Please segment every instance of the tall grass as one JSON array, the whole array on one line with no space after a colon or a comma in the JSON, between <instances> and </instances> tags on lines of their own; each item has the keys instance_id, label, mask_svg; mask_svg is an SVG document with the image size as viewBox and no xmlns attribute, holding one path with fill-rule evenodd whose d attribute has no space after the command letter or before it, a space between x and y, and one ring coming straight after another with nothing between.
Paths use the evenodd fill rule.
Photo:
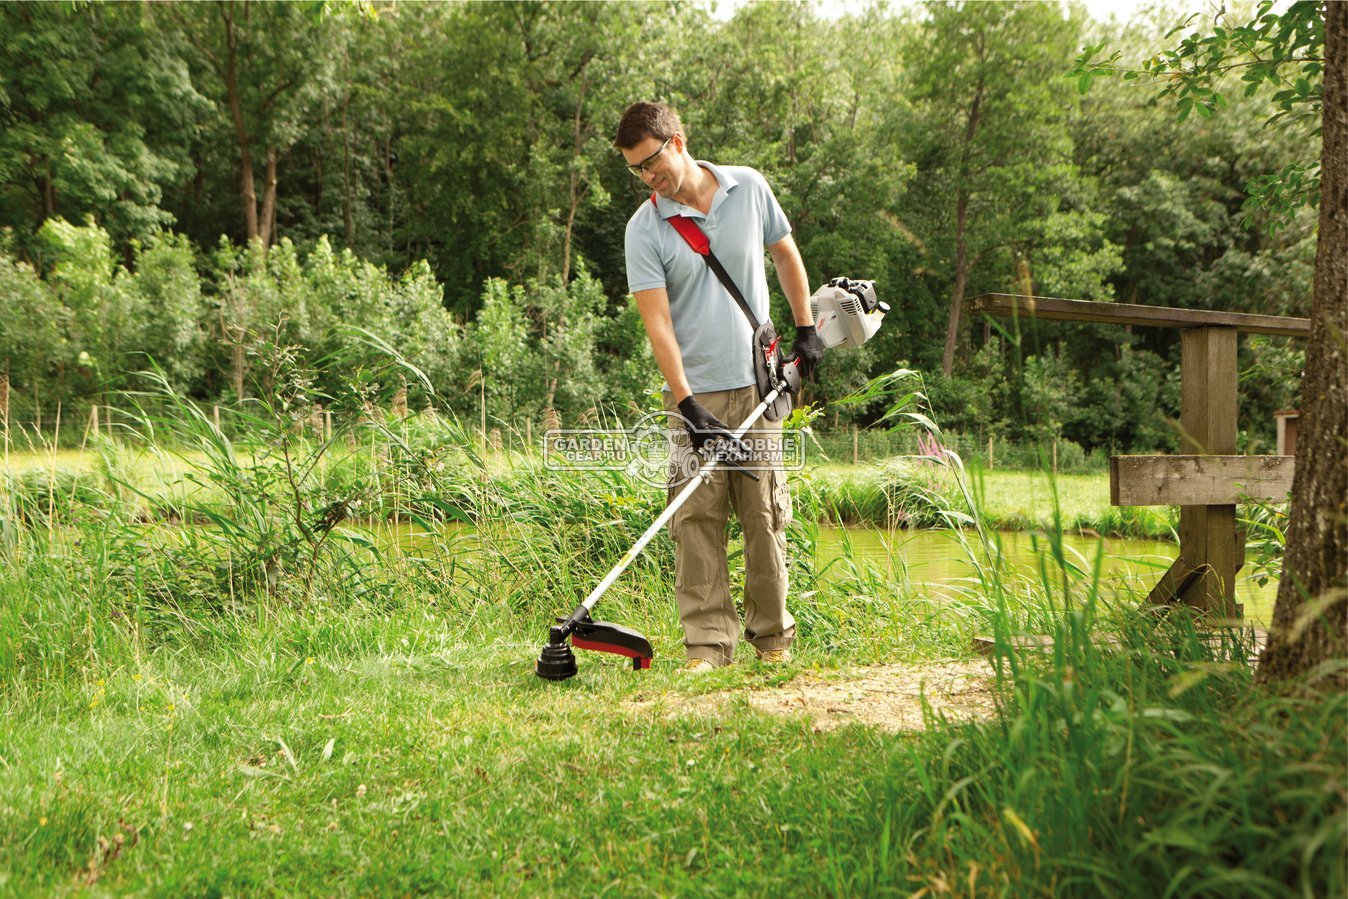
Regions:
<instances>
[{"instance_id":1,"label":"tall grass","mask_svg":"<svg viewBox=\"0 0 1348 899\"><path fill-rule=\"evenodd\" d=\"M1251 667L1257 651L1253 630L1215 630L1186 608L1137 606L1131 597L1107 597L1100 588L1102 545L1092 560L1070 552L1062 539L1064 524L1056 496L1037 575L1028 583L1007 571L982 509L982 479L967 473L958 455L947 451L944 460L971 517L947 510L950 521L971 524L978 541L963 541L996 641L992 659L1000 688L998 721L986 727L936 727L937 736L909 745L891 766L880 844L856 868L836 867L835 892L846 895L912 890L934 894L1225 896L1342 895L1348 884L1348 695L1311 684L1292 685L1292 692L1270 692L1254 686ZM1041 649L1016 639L1024 631L1049 635ZM899 397L893 409L903 411L915 395ZM1259 520L1266 532L1275 529L1267 513Z\"/></svg>"},{"instance_id":2,"label":"tall grass","mask_svg":"<svg viewBox=\"0 0 1348 899\"><path fill-rule=\"evenodd\" d=\"M1208 629L1180 609L1153 610L1101 587L1099 558L1072 554L1060 506L1042 530L1038 570L1018 573L1005 564L987 504L988 481L952 454L914 500L954 534L976 575L950 598L927 597L897 559L876 565L849 547L822 559L819 508L801 502L789 533L798 660L783 671L742 663L697 682L672 675L680 653L669 541L661 537L604 599L603 616L648 632L657 647L657 668L641 675L605 659L583 658L581 677L553 686L529 673L551 616L570 610L654 516L663 494L620 472L594 476L547 471L522 456L485 457L452 418L369 422L326 440L257 407L256 441L222 441L212 420L185 404L169 417L144 416L133 438L164 457L172 490L147 492L111 452L89 495L51 519L66 491L11 484L6 508L46 505L49 517L15 517L0 548L0 714L13 723L0 738L0 892L344 894L368 893L754 895L1332 896L1347 890L1346 698L1302 683L1274 693L1253 683L1249 632ZM995 718L961 725L928 710L927 732L893 736L856 725L829 732L753 710L746 695L812 670L967 655L974 633L994 635ZM678 703L723 690L724 702L679 714ZM324 531L334 501L354 508ZM1025 633L1048 635L1043 648L1026 647Z\"/></svg>"}]
</instances>

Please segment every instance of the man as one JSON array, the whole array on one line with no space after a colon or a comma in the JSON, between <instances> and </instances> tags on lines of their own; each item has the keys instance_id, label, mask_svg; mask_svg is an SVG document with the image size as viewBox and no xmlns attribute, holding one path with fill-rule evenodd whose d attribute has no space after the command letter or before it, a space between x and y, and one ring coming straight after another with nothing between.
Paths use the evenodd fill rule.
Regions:
<instances>
[{"instance_id":1,"label":"man","mask_svg":"<svg viewBox=\"0 0 1348 899\"><path fill-rule=\"evenodd\" d=\"M694 219L760 323L770 321L764 250L769 252L798 329L790 363L798 362L802 379L808 377L824 354L810 315L807 276L784 213L763 177L752 168L715 165L692 158L678 113L664 104L641 102L624 111L614 141L632 172L655 192L654 202L644 201L626 226L626 259L629 283L665 384L665 409L682 416L688 433L675 440L670 497L686 468L680 459L739 425L759 402L752 353L752 329L748 319L714 273L667 220L680 215ZM670 519L670 532L676 547L676 591L688 660L684 671L699 673L732 664L740 624L729 589L726 536L729 507L733 507L744 531L745 585L745 635L760 659L771 664L787 661L795 633L794 620L786 608L787 581L785 528L790 516L790 496L780 465L758 472L758 481L739 471L720 469ZM780 438L780 422L760 421L745 437L754 445Z\"/></svg>"}]
</instances>

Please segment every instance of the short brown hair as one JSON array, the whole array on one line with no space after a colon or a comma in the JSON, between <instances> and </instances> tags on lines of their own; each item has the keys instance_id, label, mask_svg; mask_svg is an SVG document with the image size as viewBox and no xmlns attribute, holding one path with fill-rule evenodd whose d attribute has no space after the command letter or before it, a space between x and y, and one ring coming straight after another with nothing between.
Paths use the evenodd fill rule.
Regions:
<instances>
[{"instance_id":1,"label":"short brown hair","mask_svg":"<svg viewBox=\"0 0 1348 899\"><path fill-rule=\"evenodd\" d=\"M638 102L629 106L624 112L619 123L614 141L615 148L621 149L631 149L649 136L663 141L671 138L675 132L683 132L683 127L677 112L664 103Z\"/></svg>"}]
</instances>

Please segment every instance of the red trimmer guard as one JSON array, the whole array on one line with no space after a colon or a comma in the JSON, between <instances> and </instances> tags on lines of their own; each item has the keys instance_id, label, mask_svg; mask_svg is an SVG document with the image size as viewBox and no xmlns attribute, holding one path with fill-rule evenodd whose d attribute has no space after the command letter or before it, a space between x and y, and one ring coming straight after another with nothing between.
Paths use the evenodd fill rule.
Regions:
<instances>
[{"instance_id":1,"label":"red trimmer guard","mask_svg":"<svg viewBox=\"0 0 1348 899\"><path fill-rule=\"evenodd\" d=\"M634 670L649 669L653 658L653 649L646 637L630 629L608 622L578 621L571 635L571 643L576 648L621 655L632 659Z\"/></svg>"}]
</instances>

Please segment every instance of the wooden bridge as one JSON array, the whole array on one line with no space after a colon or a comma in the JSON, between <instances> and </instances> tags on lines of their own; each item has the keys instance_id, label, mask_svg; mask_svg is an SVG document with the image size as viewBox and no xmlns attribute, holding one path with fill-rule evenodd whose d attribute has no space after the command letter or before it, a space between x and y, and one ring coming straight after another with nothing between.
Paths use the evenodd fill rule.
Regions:
<instances>
[{"instance_id":1,"label":"wooden bridge","mask_svg":"<svg viewBox=\"0 0 1348 899\"><path fill-rule=\"evenodd\" d=\"M1245 534L1236 525L1236 503L1243 497L1283 502L1292 486L1293 456L1240 456L1236 452L1238 395L1237 338L1241 332L1307 338L1310 333L1310 319L987 293L964 302L964 314L1182 329L1180 456L1115 456L1110 459L1111 503L1116 506L1180 505L1179 556L1148 595L1151 603L1186 603L1216 620L1240 621L1244 610L1235 601L1235 576L1244 563Z\"/></svg>"}]
</instances>

